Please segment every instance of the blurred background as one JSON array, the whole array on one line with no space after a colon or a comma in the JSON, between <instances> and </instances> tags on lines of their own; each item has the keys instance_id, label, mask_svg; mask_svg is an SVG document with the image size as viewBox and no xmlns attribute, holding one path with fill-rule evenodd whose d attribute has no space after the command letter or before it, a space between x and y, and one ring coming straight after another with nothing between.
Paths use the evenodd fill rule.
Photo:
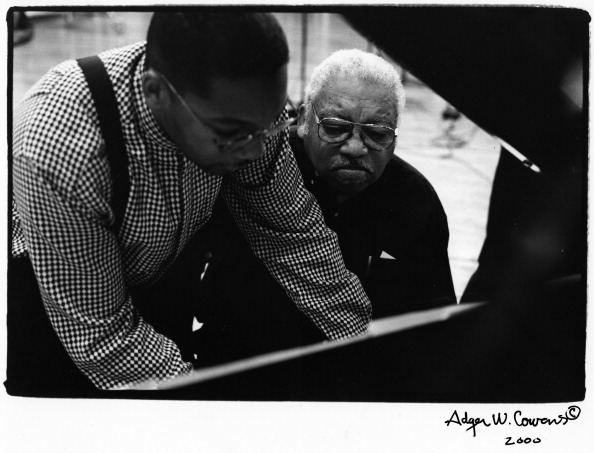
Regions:
<instances>
[{"instance_id":1,"label":"blurred background","mask_svg":"<svg viewBox=\"0 0 594 453\"><path fill-rule=\"evenodd\" d=\"M448 217L450 232L449 254L456 293L459 299L478 264L477 259L484 241L493 178L499 157L499 145L495 139L475 125L459 111L437 95L419 79L392 62L401 73L407 95L407 105L400 124L396 154L410 163L425 175L437 191ZM29 10L23 15L13 11L12 97L13 107L19 103L29 88L51 68L64 60L81 57L144 40L151 16L151 12L50 12ZM376 53L386 58L382 51L355 31L340 15L329 13L275 13L287 35L291 57L289 68L289 97L297 104L301 102L305 85L313 68L334 51L346 48L355 48Z\"/></svg>"}]
</instances>

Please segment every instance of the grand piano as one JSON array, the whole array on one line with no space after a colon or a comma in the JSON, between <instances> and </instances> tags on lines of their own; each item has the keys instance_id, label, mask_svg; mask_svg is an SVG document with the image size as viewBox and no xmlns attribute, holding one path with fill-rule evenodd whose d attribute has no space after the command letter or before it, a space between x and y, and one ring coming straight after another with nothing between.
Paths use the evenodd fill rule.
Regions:
<instances>
[{"instance_id":1,"label":"grand piano","mask_svg":"<svg viewBox=\"0 0 594 453\"><path fill-rule=\"evenodd\" d=\"M196 376L149 395L170 399L404 402L559 402L585 399L586 294L586 196L589 14L579 9L532 7L443 7L363 6L336 8L352 26L401 67L413 74L482 128L500 139L502 153L495 175L485 241L478 266L456 311L442 317L429 313L424 321L337 345L320 345L202 371ZM146 392L133 393L133 397L148 397ZM402 319L393 323L402 326Z\"/></svg>"}]
</instances>

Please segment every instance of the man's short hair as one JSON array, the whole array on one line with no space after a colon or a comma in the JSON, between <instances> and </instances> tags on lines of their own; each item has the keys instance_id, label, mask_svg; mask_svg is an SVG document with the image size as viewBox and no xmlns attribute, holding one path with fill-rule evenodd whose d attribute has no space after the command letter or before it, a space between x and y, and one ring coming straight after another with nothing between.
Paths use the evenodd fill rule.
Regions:
<instances>
[{"instance_id":1,"label":"man's short hair","mask_svg":"<svg viewBox=\"0 0 594 453\"><path fill-rule=\"evenodd\" d=\"M289 52L286 37L276 18L271 13L252 13L203 11L199 12L158 12L153 15L149 27L147 38L147 65L162 73L181 90L189 90L199 95L207 95L212 78L220 77L236 79L254 76L269 76L274 74L289 61Z\"/></svg>"},{"instance_id":2,"label":"man's short hair","mask_svg":"<svg viewBox=\"0 0 594 453\"><path fill-rule=\"evenodd\" d=\"M387 91L386 99L393 102L399 120L404 108L405 102L405 95L400 76L394 65L377 55L357 49L335 51L313 70L310 80L305 90L304 101L307 116L311 113L310 103L315 101L328 82L336 76L347 75L366 83L375 83L385 86ZM391 100L388 93L392 93Z\"/></svg>"}]
</instances>

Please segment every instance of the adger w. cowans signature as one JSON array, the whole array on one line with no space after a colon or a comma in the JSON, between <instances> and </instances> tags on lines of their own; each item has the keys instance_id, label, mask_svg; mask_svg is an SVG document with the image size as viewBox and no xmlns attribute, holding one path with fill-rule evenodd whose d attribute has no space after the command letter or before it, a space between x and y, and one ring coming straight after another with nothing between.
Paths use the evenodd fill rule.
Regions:
<instances>
[{"instance_id":1,"label":"adger w. cowans signature","mask_svg":"<svg viewBox=\"0 0 594 453\"><path fill-rule=\"evenodd\" d=\"M570 421L575 420L580 416L581 410L578 406L570 406L564 414L560 414L553 418L540 416L535 416L523 414L521 410L516 410L511 417L507 412L501 412L491 414L490 418L472 417L465 411L461 418L456 409L452 414L449 419L444 422L448 427L452 424L461 426L465 425L469 425L466 431L472 430L473 437L476 437L477 427L482 426L487 427L501 425L510 425L514 424L520 427L526 427L530 426L534 427L541 426L565 425Z\"/></svg>"}]
</instances>

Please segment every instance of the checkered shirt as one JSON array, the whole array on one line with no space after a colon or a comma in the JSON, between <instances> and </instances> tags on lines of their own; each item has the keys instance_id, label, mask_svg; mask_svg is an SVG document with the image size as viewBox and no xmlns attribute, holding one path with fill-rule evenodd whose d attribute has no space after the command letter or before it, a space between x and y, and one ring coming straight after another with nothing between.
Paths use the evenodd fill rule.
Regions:
<instances>
[{"instance_id":1,"label":"checkered shirt","mask_svg":"<svg viewBox=\"0 0 594 453\"><path fill-rule=\"evenodd\" d=\"M371 317L371 306L356 277L345 270L334 233L327 229L314 198L305 190L287 140L288 132L268 138L264 155L248 167L223 177L206 173L189 161L158 127L144 99L141 88L145 55L145 42L100 53L114 86L128 155L131 188L123 224L117 236L110 229L115 219L110 203L112 192L110 170L92 97L79 66L71 59L50 70L27 94L23 102L15 109L13 139L14 202L13 219L13 255L27 253L32 261L48 316L71 358L99 389L113 389L150 379L160 381L191 371L191 364L183 361L175 343L158 333L140 317L126 288L153 283L162 275L191 238L209 219L216 196L222 192L233 214L253 248L298 307L311 318L330 339L340 339L365 332Z\"/></svg>"}]
</instances>

